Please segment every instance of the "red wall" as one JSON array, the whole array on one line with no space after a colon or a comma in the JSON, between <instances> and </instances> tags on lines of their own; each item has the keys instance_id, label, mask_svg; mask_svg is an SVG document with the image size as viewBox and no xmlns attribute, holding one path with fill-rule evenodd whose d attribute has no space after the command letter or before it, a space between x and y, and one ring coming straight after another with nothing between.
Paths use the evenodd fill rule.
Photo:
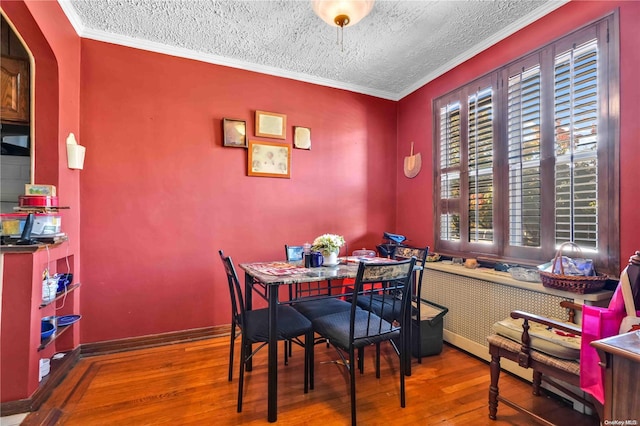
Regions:
<instances>
[{"instance_id":1,"label":"red wall","mask_svg":"<svg viewBox=\"0 0 640 426\"><path fill-rule=\"evenodd\" d=\"M411 238L433 242L433 178L432 157L433 151L432 100L529 52L588 23L598 19L618 8L620 12L620 65L621 73L620 96L620 177L621 181L620 198L620 255L622 265L626 265L629 256L636 250L640 250L640 232L638 226L640 203L637 193L640 180L640 120L640 84L637 77L637 69L640 62L640 32L636 29L640 18L640 2L607 1L603 2L571 2L479 54L401 100L398 107L398 158L408 155L411 141L415 141L415 151L421 153L423 169L413 180L405 179L400 162L397 171L398 186L397 197L397 229L406 231Z\"/></svg>"},{"instance_id":2,"label":"red wall","mask_svg":"<svg viewBox=\"0 0 640 426\"><path fill-rule=\"evenodd\" d=\"M82 342L92 342L230 323L228 287L217 249L223 249L237 262L283 259L285 243L300 244L326 232L344 234L350 249L365 246L371 248L395 222L396 103L355 93L88 40L82 40L81 128L87 155L81 183L82 215L81 219L83 267ZM221 118L227 117L247 120L248 134L254 135L254 113L255 109L287 114L286 144L292 145L293 125L311 127L312 150L292 150L291 179L247 177L247 150L222 146Z\"/></svg>"},{"instance_id":3,"label":"red wall","mask_svg":"<svg viewBox=\"0 0 640 426\"><path fill-rule=\"evenodd\" d=\"M40 353L33 350L40 344L40 320L46 310L38 310L42 271L46 266L55 274L59 264L56 260L68 256L75 277L81 280L79 250L80 244L79 207L79 172L67 169L65 138L72 131L79 137L80 40L57 3L37 1L2 1L0 3L3 12L16 29L35 59L35 90L36 96L35 111L32 123L35 152L35 177L36 183L56 184L61 204L70 208L61 212L63 226L69 237L69 242L48 252L43 251L33 254L5 254L2 266L2 329L1 334L2 359L0 375L2 379L0 393L3 402L21 399L32 394L38 386L38 358L53 356L54 344ZM71 349L80 344L80 333L75 326L73 331L67 333L58 340L58 348ZM74 300L67 300L67 309L72 309L80 300L80 290L69 296Z\"/></svg>"},{"instance_id":4,"label":"red wall","mask_svg":"<svg viewBox=\"0 0 640 426\"><path fill-rule=\"evenodd\" d=\"M229 323L228 296L217 251L221 247L238 262L283 258L283 244L308 242L324 231L345 234L350 249L375 246L384 230L404 232L415 245L433 241L431 150L431 105L432 99L614 9L620 7L621 51L621 260L638 247L637 212L639 206L633 191L640 179L639 125L640 99L635 70L640 60L634 26L640 17L638 2L576 2L568 4L396 103L305 83L77 38L56 2L1 2L6 14L40 36L35 62L52 72L37 76L36 135L38 180L58 180L62 202L72 207L63 219L79 269L78 244L82 239L81 343L85 343ZM221 147L221 118L228 117L246 119L251 136L255 109L287 114L287 144L291 144L292 125L311 127L313 144L311 151L292 150L292 179L246 177L246 150ZM64 140L70 131L88 148L84 171L67 170ZM423 171L413 180L403 177L402 163L413 140L422 156Z\"/></svg>"}]
</instances>

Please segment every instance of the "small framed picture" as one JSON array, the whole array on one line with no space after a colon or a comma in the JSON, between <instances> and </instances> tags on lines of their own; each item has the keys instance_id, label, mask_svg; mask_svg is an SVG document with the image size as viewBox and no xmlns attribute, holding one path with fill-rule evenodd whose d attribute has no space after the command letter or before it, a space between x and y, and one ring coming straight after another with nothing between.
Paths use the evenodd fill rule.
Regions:
<instances>
[{"instance_id":1,"label":"small framed picture","mask_svg":"<svg viewBox=\"0 0 640 426\"><path fill-rule=\"evenodd\" d=\"M242 120L223 118L223 146L234 147L247 148L246 127L246 121Z\"/></svg>"},{"instance_id":2,"label":"small framed picture","mask_svg":"<svg viewBox=\"0 0 640 426\"><path fill-rule=\"evenodd\" d=\"M286 115L282 114L262 111L257 110L255 118L255 136L280 139L286 139Z\"/></svg>"},{"instance_id":3,"label":"small framed picture","mask_svg":"<svg viewBox=\"0 0 640 426\"><path fill-rule=\"evenodd\" d=\"M300 149L311 150L311 129L306 127L302 127L294 126L294 147Z\"/></svg>"},{"instance_id":4,"label":"small framed picture","mask_svg":"<svg viewBox=\"0 0 640 426\"><path fill-rule=\"evenodd\" d=\"M290 178L291 152L290 146L280 143L250 140L248 147L248 175L253 176Z\"/></svg>"}]
</instances>

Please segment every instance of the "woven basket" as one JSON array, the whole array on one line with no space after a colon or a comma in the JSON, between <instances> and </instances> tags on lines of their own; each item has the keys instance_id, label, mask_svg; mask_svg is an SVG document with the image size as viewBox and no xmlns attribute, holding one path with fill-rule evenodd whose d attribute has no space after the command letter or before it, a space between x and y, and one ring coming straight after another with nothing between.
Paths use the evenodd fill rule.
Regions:
<instances>
[{"instance_id":1,"label":"woven basket","mask_svg":"<svg viewBox=\"0 0 640 426\"><path fill-rule=\"evenodd\" d=\"M561 274L556 274L550 272L540 271L540 276L543 286L545 287L581 294L595 292L600 290L605 286L608 276L599 274L595 276L584 276L564 275L564 269L561 261L563 248L568 245L575 247L582 257L580 246L572 242L565 242L559 247L553 260L552 268L555 267L557 260L560 259L560 268Z\"/></svg>"}]
</instances>

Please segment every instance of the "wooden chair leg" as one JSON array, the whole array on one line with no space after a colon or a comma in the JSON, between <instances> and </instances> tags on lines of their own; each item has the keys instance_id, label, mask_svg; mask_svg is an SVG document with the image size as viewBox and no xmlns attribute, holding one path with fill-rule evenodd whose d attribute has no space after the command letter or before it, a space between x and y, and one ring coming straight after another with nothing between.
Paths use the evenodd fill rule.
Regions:
<instances>
[{"instance_id":1,"label":"wooden chair leg","mask_svg":"<svg viewBox=\"0 0 640 426\"><path fill-rule=\"evenodd\" d=\"M533 380L532 384L533 390L533 395L537 396L541 395L541 391L540 393L541 387L542 377L542 373L534 370L533 373Z\"/></svg>"},{"instance_id":2,"label":"wooden chair leg","mask_svg":"<svg viewBox=\"0 0 640 426\"><path fill-rule=\"evenodd\" d=\"M496 419L498 403L498 397L499 393L498 384L500 372L500 356L496 354L491 353L490 372L489 406L489 418L493 420ZM490 351L493 352L494 348L490 346Z\"/></svg>"}]
</instances>

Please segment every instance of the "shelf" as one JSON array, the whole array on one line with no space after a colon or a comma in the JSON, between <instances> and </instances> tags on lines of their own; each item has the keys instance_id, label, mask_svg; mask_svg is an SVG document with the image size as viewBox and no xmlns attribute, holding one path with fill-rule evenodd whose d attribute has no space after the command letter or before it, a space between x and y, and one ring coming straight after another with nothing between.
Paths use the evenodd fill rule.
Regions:
<instances>
[{"instance_id":1,"label":"shelf","mask_svg":"<svg viewBox=\"0 0 640 426\"><path fill-rule=\"evenodd\" d=\"M64 291L63 292L59 292L54 299L48 302L44 303L41 304L39 308L41 309L47 306L52 303L53 303L62 298L66 295ZM67 287L66 294L68 294L81 286L81 283L77 283L71 285Z\"/></svg>"},{"instance_id":2,"label":"shelf","mask_svg":"<svg viewBox=\"0 0 640 426\"><path fill-rule=\"evenodd\" d=\"M2 302L15 308L10 310L3 309L0 321L12 325L2 328L1 338L2 378L0 382L0 393L5 397L12 396L10 401L3 400L0 406L4 414L13 410L14 414L32 410L40 406L53 389L70 370L80 355L80 324L70 331L66 330L74 325L63 321L52 336L46 339L41 338L41 321L43 317L60 316L79 314L81 301L79 290L82 280L75 274L73 282L67 286L66 292L73 292L65 298L65 292L56 293L49 302L43 303L43 271L47 268L52 276L55 272L77 273L78 263L78 255L76 247L70 246L66 234L55 238L59 241L41 241L37 244L22 246L3 236L0 245L0 255L5 276L11 276L11 285L4 285L2 292ZM39 381L39 359L64 351L71 351L60 363L52 361L49 375ZM14 322L16 309L20 312L19 320Z\"/></svg>"},{"instance_id":3,"label":"shelf","mask_svg":"<svg viewBox=\"0 0 640 426\"><path fill-rule=\"evenodd\" d=\"M39 244L26 245L6 244L0 245L0 252L5 253L33 253L39 250L44 249L47 247L55 247L67 241L68 238L65 234L64 236L52 237L53 241L47 242L43 242ZM5 239L4 235L2 239Z\"/></svg>"},{"instance_id":4,"label":"shelf","mask_svg":"<svg viewBox=\"0 0 640 426\"><path fill-rule=\"evenodd\" d=\"M14 211L18 212L35 213L54 213L64 209L70 209L70 207L64 206L38 206L26 207L13 207Z\"/></svg>"},{"instance_id":5,"label":"shelf","mask_svg":"<svg viewBox=\"0 0 640 426\"><path fill-rule=\"evenodd\" d=\"M41 351L54 341L61 335L75 324L75 323L69 325L57 327L57 328L53 335L48 338L44 339L41 339L41 342L39 348L38 346L38 351Z\"/></svg>"}]
</instances>

